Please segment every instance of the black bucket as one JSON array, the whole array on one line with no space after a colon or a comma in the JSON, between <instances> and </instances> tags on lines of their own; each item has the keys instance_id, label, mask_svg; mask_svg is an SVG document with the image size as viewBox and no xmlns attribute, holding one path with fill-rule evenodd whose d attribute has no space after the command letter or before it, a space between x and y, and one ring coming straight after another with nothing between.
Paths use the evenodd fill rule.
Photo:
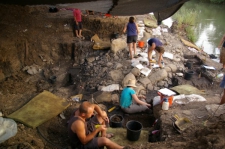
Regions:
<instances>
[{"instance_id":1,"label":"black bucket","mask_svg":"<svg viewBox=\"0 0 225 149\"><path fill-rule=\"evenodd\" d=\"M186 67L188 67L188 69L192 69L192 62L187 62L185 66Z\"/></svg>"},{"instance_id":2,"label":"black bucket","mask_svg":"<svg viewBox=\"0 0 225 149\"><path fill-rule=\"evenodd\" d=\"M127 129L127 139L131 141L137 141L139 139L142 127L143 127L141 123L137 121L131 120L132 121L128 121L126 125Z\"/></svg>"},{"instance_id":3,"label":"black bucket","mask_svg":"<svg viewBox=\"0 0 225 149\"><path fill-rule=\"evenodd\" d=\"M193 77L191 76L195 73L192 71L187 71L185 74L184 79L189 80Z\"/></svg>"},{"instance_id":4,"label":"black bucket","mask_svg":"<svg viewBox=\"0 0 225 149\"><path fill-rule=\"evenodd\" d=\"M123 116L116 114L115 114L111 116L110 119L110 126L114 128L121 127L122 127L123 121Z\"/></svg>"}]
</instances>

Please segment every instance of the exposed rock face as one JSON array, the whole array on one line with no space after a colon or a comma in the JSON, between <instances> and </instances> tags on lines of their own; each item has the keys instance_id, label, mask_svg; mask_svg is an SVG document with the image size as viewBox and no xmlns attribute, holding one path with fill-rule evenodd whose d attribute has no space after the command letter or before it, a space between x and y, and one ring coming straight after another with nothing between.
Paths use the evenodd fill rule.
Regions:
<instances>
[{"instance_id":1,"label":"exposed rock face","mask_svg":"<svg viewBox=\"0 0 225 149\"><path fill-rule=\"evenodd\" d=\"M114 54L121 50L125 49L127 46L126 40L121 38L120 38L113 40L111 46L111 50Z\"/></svg>"},{"instance_id":2,"label":"exposed rock face","mask_svg":"<svg viewBox=\"0 0 225 149\"><path fill-rule=\"evenodd\" d=\"M162 70L159 70L154 73L153 73L149 76L149 80L151 80L152 84L154 84L159 81L165 79L168 75L167 71L164 69L160 69Z\"/></svg>"},{"instance_id":3,"label":"exposed rock face","mask_svg":"<svg viewBox=\"0 0 225 149\"><path fill-rule=\"evenodd\" d=\"M121 70L113 70L109 72L109 75L113 81L117 82L117 83L122 81L123 79L123 74Z\"/></svg>"}]
</instances>

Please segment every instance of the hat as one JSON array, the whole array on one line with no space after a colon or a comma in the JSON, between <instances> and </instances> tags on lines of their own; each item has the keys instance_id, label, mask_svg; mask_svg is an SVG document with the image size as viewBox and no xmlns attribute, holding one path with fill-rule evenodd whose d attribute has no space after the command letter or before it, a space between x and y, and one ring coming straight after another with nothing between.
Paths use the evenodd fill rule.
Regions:
<instances>
[{"instance_id":1,"label":"hat","mask_svg":"<svg viewBox=\"0 0 225 149\"><path fill-rule=\"evenodd\" d=\"M127 84L127 86L136 87L137 87L135 84L136 81L134 80L129 80Z\"/></svg>"}]
</instances>

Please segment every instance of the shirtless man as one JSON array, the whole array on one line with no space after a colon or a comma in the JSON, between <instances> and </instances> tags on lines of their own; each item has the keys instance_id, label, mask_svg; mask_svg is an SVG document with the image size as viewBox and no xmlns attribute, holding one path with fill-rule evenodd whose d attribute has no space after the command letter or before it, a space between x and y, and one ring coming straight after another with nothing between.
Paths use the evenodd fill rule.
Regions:
<instances>
[{"instance_id":1,"label":"shirtless man","mask_svg":"<svg viewBox=\"0 0 225 149\"><path fill-rule=\"evenodd\" d=\"M113 142L105 136L106 136L106 125L104 125L104 121L107 122L109 121L107 115L103 112L101 110L97 105L89 103L90 102L86 101L82 103L77 111L75 111L75 116L70 119L68 127L69 135L70 141L71 139L71 144L73 149L93 149L104 148L105 145L107 149L123 149L124 147L117 144ZM96 120L100 122L98 123L103 125L98 125L98 127L92 130L88 129L88 125L90 126L93 124L87 124L90 123L85 121L85 120L90 118L91 122L94 117L95 119ZM94 110L98 113L97 115L91 118L93 114ZM101 137L97 137L97 136L100 131L101 133Z\"/></svg>"}]
</instances>

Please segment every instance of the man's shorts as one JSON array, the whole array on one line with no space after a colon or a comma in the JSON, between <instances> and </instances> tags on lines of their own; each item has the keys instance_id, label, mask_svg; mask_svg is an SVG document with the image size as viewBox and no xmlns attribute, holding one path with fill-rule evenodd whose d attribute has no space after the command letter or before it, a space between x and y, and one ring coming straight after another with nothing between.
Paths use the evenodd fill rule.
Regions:
<instances>
[{"instance_id":1,"label":"man's shorts","mask_svg":"<svg viewBox=\"0 0 225 149\"><path fill-rule=\"evenodd\" d=\"M82 22L78 22L78 23L77 25L75 21L74 23L74 29L77 30L81 30L82 28Z\"/></svg>"},{"instance_id":2,"label":"man's shorts","mask_svg":"<svg viewBox=\"0 0 225 149\"><path fill-rule=\"evenodd\" d=\"M98 138L96 137L94 138L86 144L84 146L83 144L78 147L74 148L77 149L99 149L102 147L98 147Z\"/></svg>"},{"instance_id":3,"label":"man's shorts","mask_svg":"<svg viewBox=\"0 0 225 149\"><path fill-rule=\"evenodd\" d=\"M155 50L158 52L163 54L165 52L164 48L160 46L156 46Z\"/></svg>"},{"instance_id":4,"label":"man's shorts","mask_svg":"<svg viewBox=\"0 0 225 149\"><path fill-rule=\"evenodd\" d=\"M220 87L225 89L225 74L221 83L220 82Z\"/></svg>"},{"instance_id":5,"label":"man's shorts","mask_svg":"<svg viewBox=\"0 0 225 149\"><path fill-rule=\"evenodd\" d=\"M127 43L136 43L137 41L137 35L133 35L135 36L127 36Z\"/></svg>"}]
</instances>

